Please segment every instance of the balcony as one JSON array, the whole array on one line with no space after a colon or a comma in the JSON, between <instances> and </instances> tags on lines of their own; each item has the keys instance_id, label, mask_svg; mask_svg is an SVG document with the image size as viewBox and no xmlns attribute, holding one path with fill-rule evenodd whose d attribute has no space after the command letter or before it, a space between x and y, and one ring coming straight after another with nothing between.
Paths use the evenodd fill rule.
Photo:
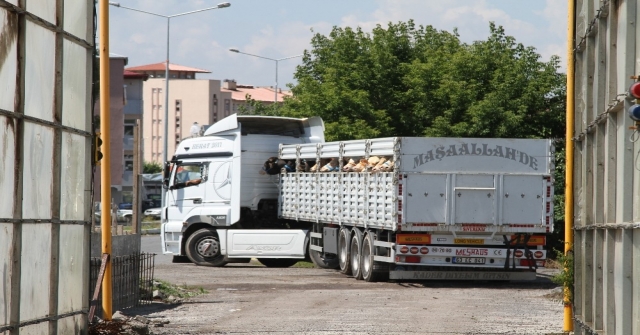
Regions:
<instances>
[{"instance_id":1,"label":"balcony","mask_svg":"<svg viewBox=\"0 0 640 335\"><path fill-rule=\"evenodd\" d=\"M125 115L142 115L143 113L143 100L131 99L127 99L127 103L124 107L123 111Z\"/></svg>"}]
</instances>

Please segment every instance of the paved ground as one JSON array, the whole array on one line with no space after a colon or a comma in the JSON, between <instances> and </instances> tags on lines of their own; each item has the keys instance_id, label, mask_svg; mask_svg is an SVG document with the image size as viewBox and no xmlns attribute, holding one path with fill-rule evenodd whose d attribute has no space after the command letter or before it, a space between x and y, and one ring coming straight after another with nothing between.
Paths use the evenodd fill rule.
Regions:
<instances>
[{"instance_id":1,"label":"paved ground","mask_svg":"<svg viewBox=\"0 0 640 335\"><path fill-rule=\"evenodd\" d=\"M368 283L344 276L333 270L306 268L273 269L251 264L232 264L222 268L201 267L186 263L171 264L168 256L158 255L154 277L174 283L203 288L209 292L177 306L155 305L126 311L127 314L143 315L152 319L170 321L165 327L152 327L153 334L556 334L562 331L562 303L549 297L558 289L542 271L535 282L517 283L422 282L386 283ZM157 237L143 237L143 250L160 246Z\"/></svg>"}]
</instances>

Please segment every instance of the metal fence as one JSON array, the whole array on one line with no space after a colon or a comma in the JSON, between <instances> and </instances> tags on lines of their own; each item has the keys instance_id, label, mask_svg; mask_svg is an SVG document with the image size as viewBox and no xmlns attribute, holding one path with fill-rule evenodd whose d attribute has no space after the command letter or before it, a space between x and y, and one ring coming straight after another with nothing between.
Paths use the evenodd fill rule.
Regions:
<instances>
[{"instance_id":1,"label":"metal fence","mask_svg":"<svg viewBox=\"0 0 640 335\"><path fill-rule=\"evenodd\" d=\"M142 253L125 256L117 256L112 258L112 311L116 311L141 305L150 304L152 300L155 253ZM100 269L101 265L101 258L92 258L90 262L90 289L89 296L92 296ZM96 315L102 315L102 298L100 296L96 306Z\"/></svg>"}]
</instances>

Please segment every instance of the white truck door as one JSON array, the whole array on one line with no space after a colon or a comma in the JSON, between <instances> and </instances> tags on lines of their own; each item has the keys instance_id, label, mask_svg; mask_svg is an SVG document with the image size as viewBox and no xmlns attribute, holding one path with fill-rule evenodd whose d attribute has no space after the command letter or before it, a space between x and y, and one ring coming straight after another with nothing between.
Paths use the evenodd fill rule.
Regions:
<instances>
[{"instance_id":1,"label":"white truck door","mask_svg":"<svg viewBox=\"0 0 640 335\"><path fill-rule=\"evenodd\" d=\"M183 217L195 208L202 206L205 195L206 184L209 182L208 171L208 164L200 162L182 162L173 166L176 171L171 178L168 203L170 212L170 217Z\"/></svg>"}]
</instances>

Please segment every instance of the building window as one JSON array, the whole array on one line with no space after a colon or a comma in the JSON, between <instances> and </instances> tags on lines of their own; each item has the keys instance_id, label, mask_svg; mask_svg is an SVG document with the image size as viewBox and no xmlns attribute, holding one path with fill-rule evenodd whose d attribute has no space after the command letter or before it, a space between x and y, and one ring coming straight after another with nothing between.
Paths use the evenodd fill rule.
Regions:
<instances>
[{"instance_id":1,"label":"building window","mask_svg":"<svg viewBox=\"0 0 640 335\"><path fill-rule=\"evenodd\" d=\"M230 114L230 99L225 99L225 104L224 109L225 113L224 114L225 116L229 116Z\"/></svg>"},{"instance_id":2,"label":"building window","mask_svg":"<svg viewBox=\"0 0 640 335\"><path fill-rule=\"evenodd\" d=\"M133 171L133 155L124 155L124 171Z\"/></svg>"},{"instance_id":3,"label":"building window","mask_svg":"<svg viewBox=\"0 0 640 335\"><path fill-rule=\"evenodd\" d=\"M124 136L132 136L134 135L135 121L133 120L125 120L124 127Z\"/></svg>"}]
</instances>

